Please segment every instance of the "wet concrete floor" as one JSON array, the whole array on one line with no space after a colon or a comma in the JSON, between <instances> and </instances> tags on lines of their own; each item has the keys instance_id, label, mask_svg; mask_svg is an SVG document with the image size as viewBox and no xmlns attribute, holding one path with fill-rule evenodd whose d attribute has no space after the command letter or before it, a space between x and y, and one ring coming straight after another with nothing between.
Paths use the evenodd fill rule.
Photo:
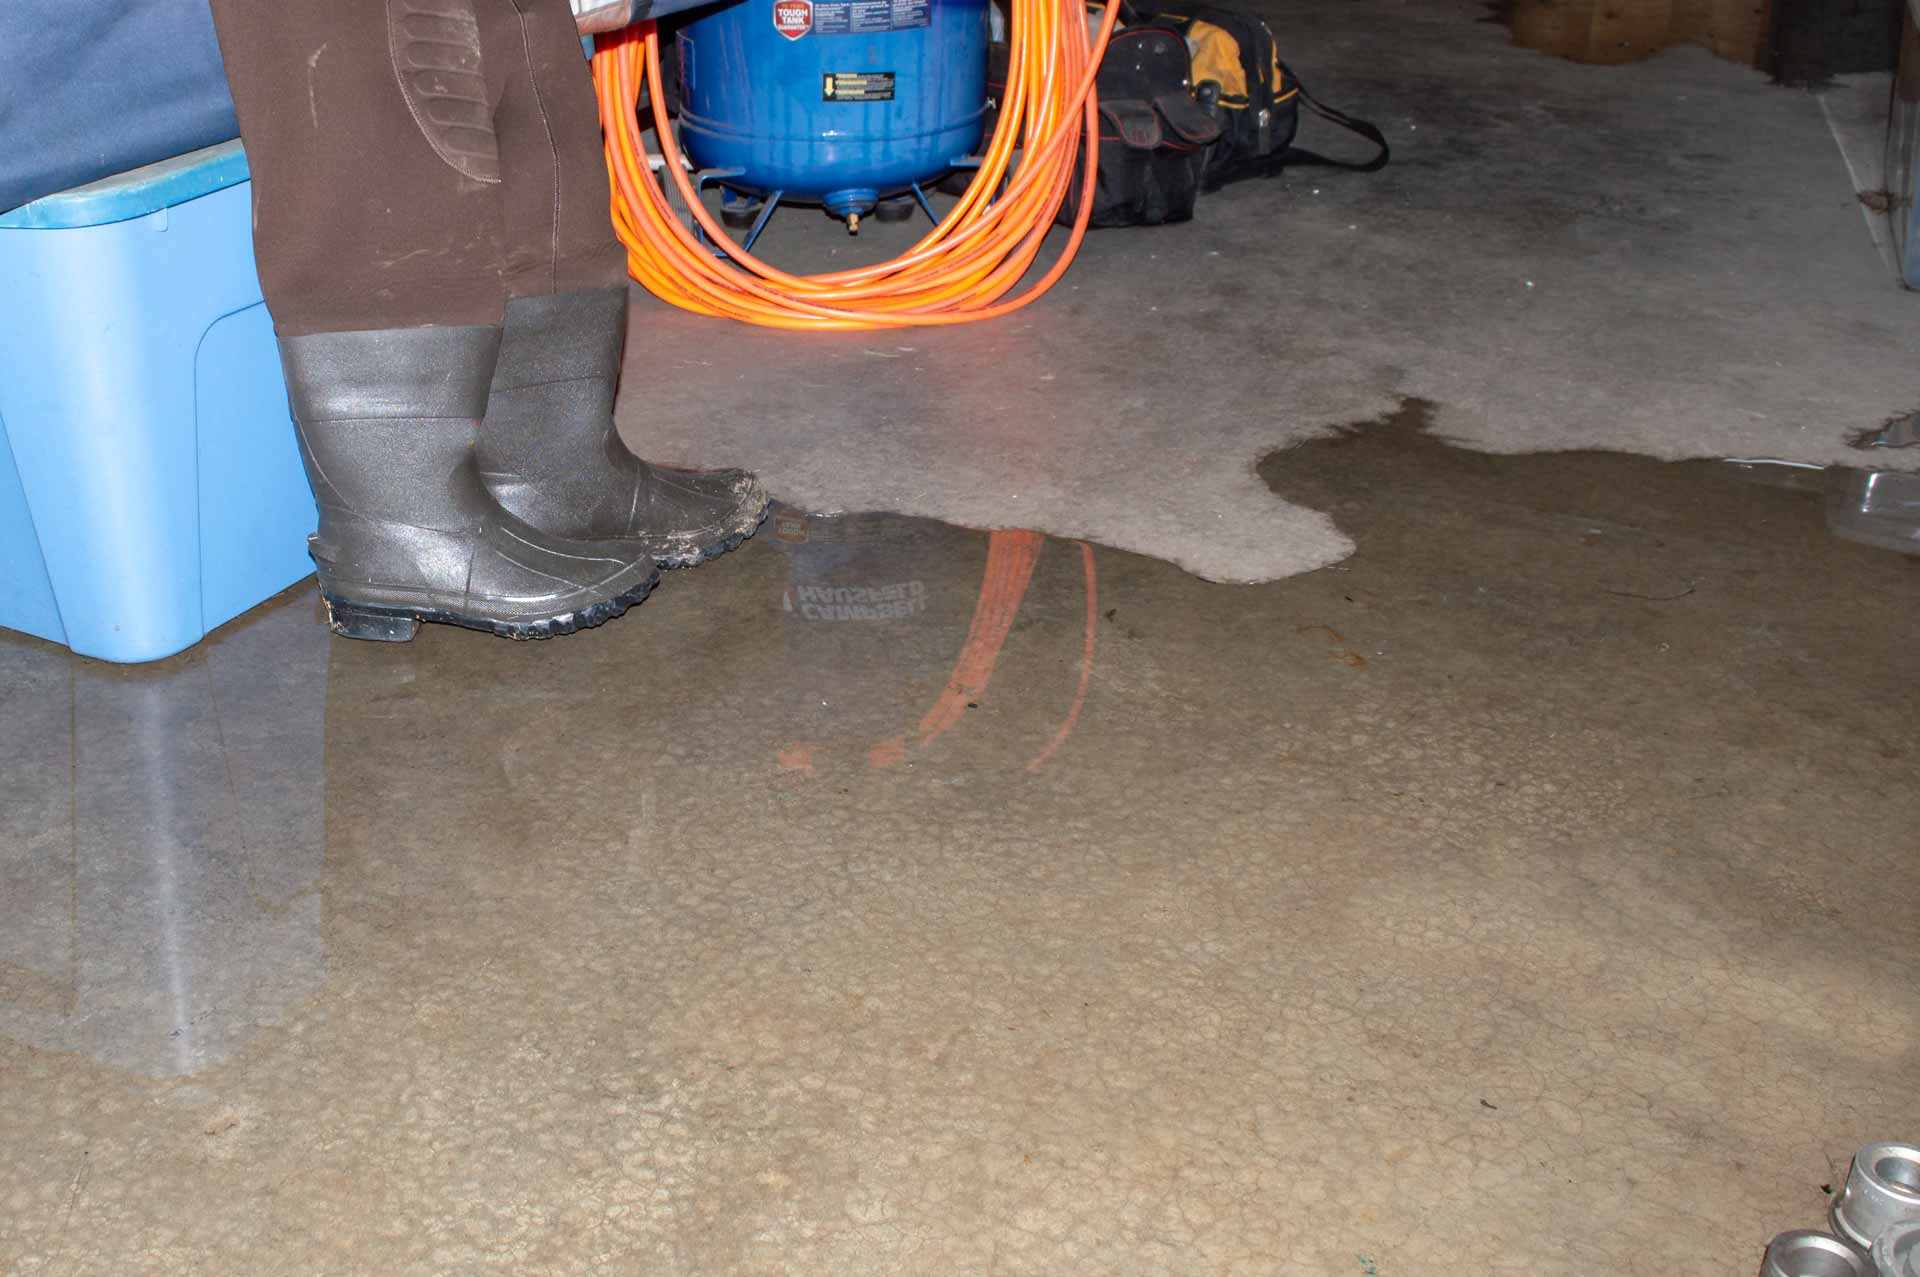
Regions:
<instances>
[{"instance_id":1,"label":"wet concrete floor","mask_svg":"<svg viewBox=\"0 0 1920 1277\"><path fill-rule=\"evenodd\" d=\"M0 634L0 1267L10 1272L948 1272L1719 1274L1750 1271L1773 1232L1815 1224L1857 1145L1915 1131L1920 1028L1914 636L1920 632L1920 560L1829 534L1846 484L1825 473L1584 453L1490 457L1435 440L1418 405L1267 460L1275 493L1330 512L1361 549L1338 567L1260 587L1221 587L1104 547L879 516L779 512L747 549L679 577L632 616L572 639L522 645L438 627L403 647L330 639L309 582L165 663L119 668Z\"/></svg>"}]
</instances>

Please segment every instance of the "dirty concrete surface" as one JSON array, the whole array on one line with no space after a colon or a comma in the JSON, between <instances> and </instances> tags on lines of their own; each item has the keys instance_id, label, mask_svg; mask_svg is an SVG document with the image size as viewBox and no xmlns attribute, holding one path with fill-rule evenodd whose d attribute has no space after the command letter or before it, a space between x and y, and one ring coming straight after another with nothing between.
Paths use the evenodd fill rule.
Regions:
<instances>
[{"instance_id":1,"label":"dirty concrete surface","mask_svg":"<svg viewBox=\"0 0 1920 1277\"><path fill-rule=\"evenodd\" d=\"M974 526L1029 527L1168 559L1212 580L1253 583L1335 563L1354 547L1321 507L1271 494L1253 472L1261 456L1420 397L1443 433L1494 453L1607 448L1667 458L1743 456L1847 464L1852 432L1920 407L1920 338L1915 305L1871 233L1887 219L1864 216L1853 176L1871 182L1888 103L1882 79L1876 129L1853 83L1822 95L1771 85L1761 72L1682 47L1629 66L1584 66L1514 46L1482 0L1259 0L1286 58L1317 97L1381 126L1394 147L1387 169L1363 176L1306 167L1204 196L1189 224L1091 233L1072 270L1044 301L999 323L944 330L809 336L722 327L639 296L630 356L622 428L635 443L692 463L755 465L784 496L810 509L888 509ZM759 251L789 269L821 270L886 258L910 245L925 225L868 226L854 242L813 211L776 214ZM1369 147L1308 116L1300 145L1363 158Z\"/></svg>"},{"instance_id":2,"label":"dirty concrete surface","mask_svg":"<svg viewBox=\"0 0 1920 1277\"><path fill-rule=\"evenodd\" d=\"M1449 446L1418 401L1262 464L1276 494L1324 507L1361 548L1337 567L1258 587L1226 587L1102 546L877 515L778 514L747 549L669 582L634 615L572 640L522 645L432 626L404 648L329 639L305 585L165 663L113 668L10 634L0 651L0 1266L11 1272L1290 1273L1720 1274L1750 1269L1773 1232L1814 1223L1858 1144L1911 1129L1920 1025L1914 836L1916 559L1828 535L1828 474L1590 453L1497 457Z\"/></svg>"},{"instance_id":3,"label":"dirty concrete surface","mask_svg":"<svg viewBox=\"0 0 1920 1277\"><path fill-rule=\"evenodd\" d=\"M622 427L643 452L760 466L788 501L755 541L596 632L534 645L432 627L404 648L330 639L309 581L163 663L115 668L0 632L0 1268L8 1273L565 1273L1718 1274L1751 1272L1774 1232L1816 1224L1859 1144L1916 1132L1920 1025L1914 635L1920 631L1920 559L1891 550L1912 527L1847 519L1865 480L1843 471L1677 458L1734 454L1911 471L1910 450L1853 450L1859 432L1920 401L1911 310L1866 231L1820 104L1684 50L1629 68L1569 68L1509 46L1474 4L1271 6L1323 95L1388 127L1402 158L1384 174L1223 192L1190 227L1094 239L1066 285L1018 324L885 342L720 330L639 300ZM798 220L782 227L796 254L833 252Z\"/></svg>"}]
</instances>

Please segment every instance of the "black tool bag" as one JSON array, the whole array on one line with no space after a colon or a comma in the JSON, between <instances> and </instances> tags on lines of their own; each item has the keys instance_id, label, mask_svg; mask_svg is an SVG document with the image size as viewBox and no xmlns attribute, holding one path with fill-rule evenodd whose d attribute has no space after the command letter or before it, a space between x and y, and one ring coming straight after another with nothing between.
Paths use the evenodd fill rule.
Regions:
<instances>
[{"instance_id":1,"label":"black tool bag","mask_svg":"<svg viewBox=\"0 0 1920 1277\"><path fill-rule=\"evenodd\" d=\"M1153 225L1190 220L1199 194L1208 148L1221 138L1221 124L1200 107L1191 93L1191 62L1184 39L1170 30L1155 28L1115 32L1097 75L1100 135L1095 192L1088 225L1094 227ZM990 53L989 95L993 104L1005 100L1008 46L996 42ZM1084 171L1078 164L1056 221L1071 227L1077 216ZM985 131L991 136L998 109L990 112ZM957 186L964 190L965 174Z\"/></svg>"},{"instance_id":2,"label":"black tool bag","mask_svg":"<svg viewBox=\"0 0 1920 1277\"><path fill-rule=\"evenodd\" d=\"M1128 0L1128 16L1138 15L1126 32L1159 29L1180 35L1192 54L1192 91L1202 108L1220 123L1221 135L1207 152L1202 183L1207 191L1241 178L1273 176L1289 165L1318 165L1363 172L1377 171L1389 161L1389 147L1378 127L1327 106L1310 95L1278 54L1275 37L1265 22L1248 13L1192 0ZM1362 161L1339 160L1293 145L1303 108L1372 142L1376 153Z\"/></svg>"},{"instance_id":3,"label":"black tool bag","mask_svg":"<svg viewBox=\"0 0 1920 1277\"><path fill-rule=\"evenodd\" d=\"M1089 226L1097 227L1163 224L1192 219L1210 148L1222 138L1222 124L1202 108L1191 92L1192 66L1187 44L1179 33L1156 26L1126 29L1113 35L1096 77L1100 126L1096 186ZM1077 214L1083 178L1079 165L1057 220L1071 226Z\"/></svg>"},{"instance_id":4,"label":"black tool bag","mask_svg":"<svg viewBox=\"0 0 1920 1277\"><path fill-rule=\"evenodd\" d=\"M1096 79L1100 116L1099 164L1090 227L1162 224L1190 220L1199 194L1240 178L1275 175L1288 165L1319 165L1364 172L1377 171L1389 161L1388 143L1376 126L1324 105L1310 95L1280 58L1272 32L1263 21L1248 14L1190 0L1123 0L1125 26L1113 33ZM1293 145L1302 107L1372 142L1375 153L1365 160L1340 160ZM1005 99L1009 48L996 42L990 55L989 94L995 104ZM1078 210L1081 171L1077 173L1056 221L1071 226ZM986 128L990 136L998 109L990 110Z\"/></svg>"}]
</instances>

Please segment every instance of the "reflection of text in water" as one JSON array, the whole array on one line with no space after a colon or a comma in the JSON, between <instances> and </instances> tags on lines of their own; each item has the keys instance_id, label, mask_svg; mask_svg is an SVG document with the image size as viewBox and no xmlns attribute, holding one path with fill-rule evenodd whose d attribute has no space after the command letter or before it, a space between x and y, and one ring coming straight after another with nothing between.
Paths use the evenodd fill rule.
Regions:
<instances>
[{"instance_id":1,"label":"reflection of text in water","mask_svg":"<svg viewBox=\"0 0 1920 1277\"><path fill-rule=\"evenodd\" d=\"M913 580L879 586L864 587L798 586L788 589L783 600L784 609L811 621L843 621L888 620L909 617L925 610L927 591L923 581Z\"/></svg>"}]
</instances>

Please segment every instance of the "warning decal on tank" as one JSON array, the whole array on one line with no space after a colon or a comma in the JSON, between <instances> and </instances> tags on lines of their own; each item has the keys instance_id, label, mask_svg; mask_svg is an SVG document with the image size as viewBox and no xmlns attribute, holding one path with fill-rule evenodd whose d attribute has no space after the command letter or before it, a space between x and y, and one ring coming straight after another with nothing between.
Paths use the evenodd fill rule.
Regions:
<instances>
[{"instance_id":1,"label":"warning decal on tank","mask_svg":"<svg viewBox=\"0 0 1920 1277\"><path fill-rule=\"evenodd\" d=\"M826 0L813 6L812 29L816 35L868 35L930 26L930 0Z\"/></svg>"},{"instance_id":2,"label":"warning decal on tank","mask_svg":"<svg viewBox=\"0 0 1920 1277\"><path fill-rule=\"evenodd\" d=\"M797 40L806 35L814 26L814 7L810 0L775 0L773 8L773 20L777 31L789 40Z\"/></svg>"},{"instance_id":3,"label":"warning decal on tank","mask_svg":"<svg viewBox=\"0 0 1920 1277\"><path fill-rule=\"evenodd\" d=\"M895 98L895 72L864 72L860 73L830 73L823 76L823 100L849 102L890 101Z\"/></svg>"}]
</instances>

